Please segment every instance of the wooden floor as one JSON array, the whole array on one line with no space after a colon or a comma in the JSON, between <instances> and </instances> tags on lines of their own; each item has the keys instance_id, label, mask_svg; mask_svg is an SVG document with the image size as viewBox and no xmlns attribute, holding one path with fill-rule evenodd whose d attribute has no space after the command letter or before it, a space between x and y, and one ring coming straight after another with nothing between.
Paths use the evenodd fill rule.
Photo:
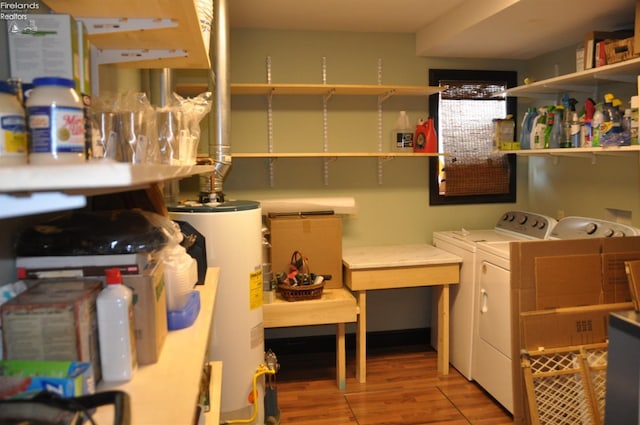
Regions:
<instances>
[{"instance_id":1,"label":"wooden floor","mask_svg":"<svg viewBox=\"0 0 640 425\"><path fill-rule=\"evenodd\" d=\"M345 392L338 391L335 379L335 353L331 352L316 354L291 354L277 355L281 367L277 377L278 402L281 413L280 423L302 425L338 425L347 424L370 425L418 425L422 424L439 425L497 425L513 423L511 416L496 403L476 384L467 380L453 368L448 376L438 376L436 365L436 352L421 346L367 350L367 383L361 384L355 380L355 355L347 351L347 383Z\"/></svg>"}]
</instances>

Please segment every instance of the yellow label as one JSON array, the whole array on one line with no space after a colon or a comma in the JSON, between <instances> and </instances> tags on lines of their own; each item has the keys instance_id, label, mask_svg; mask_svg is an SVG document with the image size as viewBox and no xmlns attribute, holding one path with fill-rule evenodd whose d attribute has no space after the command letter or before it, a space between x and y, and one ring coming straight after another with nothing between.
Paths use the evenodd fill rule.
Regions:
<instances>
[{"instance_id":1,"label":"yellow label","mask_svg":"<svg viewBox=\"0 0 640 425\"><path fill-rule=\"evenodd\" d=\"M261 268L260 270L250 273L249 285L250 285L249 289L250 293L249 299L250 303L250 310L257 309L263 305L263 276Z\"/></svg>"}]
</instances>

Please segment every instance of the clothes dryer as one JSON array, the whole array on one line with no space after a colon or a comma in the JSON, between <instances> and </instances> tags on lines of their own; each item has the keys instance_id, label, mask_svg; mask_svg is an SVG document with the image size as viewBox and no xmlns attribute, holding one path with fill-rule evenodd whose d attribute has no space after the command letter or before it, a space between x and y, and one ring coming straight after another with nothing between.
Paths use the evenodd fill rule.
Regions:
<instances>
[{"instance_id":1,"label":"clothes dryer","mask_svg":"<svg viewBox=\"0 0 640 425\"><path fill-rule=\"evenodd\" d=\"M501 241L536 239L546 239L557 220L544 215L523 211L508 211L500 215L493 229L439 231L433 233L433 242L435 246L462 258L459 284L450 286L450 363L464 376L470 380L474 378L472 359L473 355L474 304L476 275L475 267L476 259L476 248L478 243L490 241L494 242ZM437 330L432 327L431 341L432 346L437 349ZM434 295L434 306L431 312L437 312L436 304L438 297ZM436 323L435 314L432 318L432 323Z\"/></svg>"}]
</instances>

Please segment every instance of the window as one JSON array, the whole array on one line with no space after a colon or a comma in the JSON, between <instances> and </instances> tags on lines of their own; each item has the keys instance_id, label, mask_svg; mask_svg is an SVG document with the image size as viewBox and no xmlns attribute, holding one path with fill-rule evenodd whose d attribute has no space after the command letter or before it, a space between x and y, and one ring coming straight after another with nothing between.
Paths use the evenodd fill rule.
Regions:
<instances>
[{"instance_id":1,"label":"window","mask_svg":"<svg viewBox=\"0 0 640 425\"><path fill-rule=\"evenodd\" d=\"M512 71L487 71L431 69L429 73L429 85L441 85L445 90L429 97L429 109L434 121L438 135L439 152L445 152L451 155L430 158L430 205L516 202L516 159L514 154L493 154L493 136L494 119L502 119L510 115L517 118L516 99L495 94L516 85L517 73Z\"/></svg>"}]
</instances>

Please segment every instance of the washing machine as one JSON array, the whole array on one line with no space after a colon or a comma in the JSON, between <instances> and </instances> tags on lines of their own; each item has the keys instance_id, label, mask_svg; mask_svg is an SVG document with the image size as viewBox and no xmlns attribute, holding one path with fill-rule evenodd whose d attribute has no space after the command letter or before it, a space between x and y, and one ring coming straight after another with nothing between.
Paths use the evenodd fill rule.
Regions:
<instances>
[{"instance_id":1,"label":"washing machine","mask_svg":"<svg viewBox=\"0 0 640 425\"><path fill-rule=\"evenodd\" d=\"M474 373L472 360L474 348L473 333L475 319L473 312L476 276L475 268L476 258L476 247L478 243L488 241L503 241L537 239L544 239L548 237L550 230L554 227L556 220L550 217L526 211L508 211L500 215L493 229L479 230L466 230L438 231L433 233L433 242L435 246L462 258L459 285L450 285L450 363L464 376L471 381L474 377ZM431 345L437 349L437 329L432 328L431 337ZM438 296L433 296L434 304L432 313L437 312L436 304ZM432 323L436 323L436 317L432 317Z\"/></svg>"},{"instance_id":2,"label":"washing machine","mask_svg":"<svg viewBox=\"0 0 640 425\"><path fill-rule=\"evenodd\" d=\"M476 263L477 285L473 310L475 322L474 340L473 345L474 349L472 367L474 380L479 384L503 406L509 411L513 413L513 395L511 348L510 255L510 241L483 241L476 244ZM549 232L546 239L572 239L632 236L640 235L640 230L623 224L585 217L567 217L558 221Z\"/></svg>"}]
</instances>

